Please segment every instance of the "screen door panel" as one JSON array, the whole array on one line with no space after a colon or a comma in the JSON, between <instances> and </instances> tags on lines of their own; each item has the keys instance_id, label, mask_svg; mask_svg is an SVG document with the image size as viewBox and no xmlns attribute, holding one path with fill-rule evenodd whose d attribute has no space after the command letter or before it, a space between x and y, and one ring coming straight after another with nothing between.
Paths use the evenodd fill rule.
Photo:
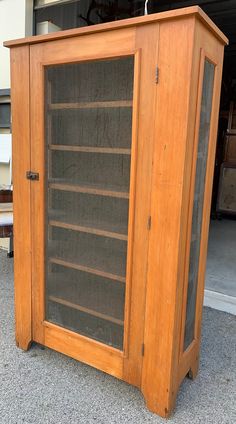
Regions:
<instances>
[{"instance_id":1,"label":"screen door panel","mask_svg":"<svg viewBox=\"0 0 236 424\"><path fill-rule=\"evenodd\" d=\"M134 58L130 57L45 67L45 125L46 157L48 173L45 180L46 219L45 260L45 320L117 348L123 349L125 299L130 175Z\"/></svg>"},{"instance_id":2,"label":"screen door panel","mask_svg":"<svg viewBox=\"0 0 236 424\"><path fill-rule=\"evenodd\" d=\"M201 233L203 216L204 197L205 181L206 177L210 129L214 80L215 68L214 64L210 62L206 58L204 66L200 119L199 135L197 157L194 194L194 199L192 217L191 242L190 249L190 257L188 277L187 305L186 310L185 336L184 341L184 349L186 350L193 340L194 338L196 311L196 307L198 283L199 262L200 254Z\"/></svg>"}]
</instances>

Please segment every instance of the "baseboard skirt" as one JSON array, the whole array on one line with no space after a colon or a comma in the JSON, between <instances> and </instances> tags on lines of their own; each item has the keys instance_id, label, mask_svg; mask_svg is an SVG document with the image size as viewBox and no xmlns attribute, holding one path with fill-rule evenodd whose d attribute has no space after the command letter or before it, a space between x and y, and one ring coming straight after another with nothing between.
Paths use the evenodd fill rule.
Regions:
<instances>
[{"instance_id":1,"label":"baseboard skirt","mask_svg":"<svg viewBox=\"0 0 236 424\"><path fill-rule=\"evenodd\" d=\"M204 294L204 306L207 306L212 308L215 309L236 315L236 297L227 295L217 292L211 290L205 289Z\"/></svg>"}]
</instances>

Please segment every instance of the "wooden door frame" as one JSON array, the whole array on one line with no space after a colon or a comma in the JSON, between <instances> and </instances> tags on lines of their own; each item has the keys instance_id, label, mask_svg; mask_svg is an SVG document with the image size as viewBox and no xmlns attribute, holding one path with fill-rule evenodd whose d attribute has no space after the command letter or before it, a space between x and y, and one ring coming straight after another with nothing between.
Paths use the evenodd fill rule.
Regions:
<instances>
[{"instance_id":1,"label":"wooden door frame","mask_svg":"<svg viewBox=\"0 0 236 424\"><path fill-rule=\"evenodd\" d=\"M39 181L32 183L31 196L33 221L32 226L32 302L33 340L93 366L119 378L124 379L124 361L128 363L135 347L127 347L131 344L129 336L130 331L130 306L133 299L131 282L133 269L133 241L134 235L136 179L138 110L140 75L140 61L141 53L135 44L135 32L133 28L120 31L115 31L104 34L89 35L68 40L61 40L51 43L30 46L31 68L30 76L31 98L31 162L32 170L38 172L40 176ZM124 57L134 55L134 86L131 167L128 243L125 313L124 342L124 351L120 350L68 330L44 320L45 313L44 308L44 269L42 265L44 261L44 200L43 196L45 175L44 162L44 83L44 67L57 64L74 63L110 58ZM142 375L136 375L135 385L139 384ZM141 362L141 350L138 357ZM143 315L140 309L140 318Z\"/></svg>"},{"instance_id":2,"label":"wooden door frame","mask_svg":"<svg viewBox=\"0 0 236 424\"><path fill-rule=\"evenodd\" d=\"M26 177L26 171L31 169L30 146L30 87L29 83L30 67L30 49L28 44L17 48L11 49L10 53L11 61L11 85L14 89L11 90L12 114L12 129L13 139L12 148L14 193L13 198L14 234L14 286L15 294L14 298L15 302L15 336L17 346L24 350L29 349L32 339L32 320L31 301L32 297L31 274L31 213L30 194L31 186L30 182Z\"/></svg>"}]
</instances>

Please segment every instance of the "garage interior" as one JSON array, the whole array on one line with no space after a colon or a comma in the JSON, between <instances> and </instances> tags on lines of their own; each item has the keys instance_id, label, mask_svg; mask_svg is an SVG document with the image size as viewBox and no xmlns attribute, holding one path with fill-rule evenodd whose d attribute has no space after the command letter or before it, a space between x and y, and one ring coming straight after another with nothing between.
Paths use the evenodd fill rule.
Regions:
<instances>
[{"instance_id":1,"label":"garage interior","mask_svg":"<svg viewBox=\"0 0 236 424\"><path fill-rule=\"evenodd\" d=\"M54 27L54 31L90 25L138 16L148 13L155 13L188 6L199 5L229 39L229 44L225 50L218 132L211 211L211 217L208 250L208 254L205 291L205 304L236 315L236 262L235 258L236 244L236 0L203 0L193 1L185 0L181 1L149 0L144 1L136 0L81 0L77 1L53 0L37 0L35 4L34 19L34 30L35 34L41 33L41 22L47 22Z\"/></svg>"}]
</instances>

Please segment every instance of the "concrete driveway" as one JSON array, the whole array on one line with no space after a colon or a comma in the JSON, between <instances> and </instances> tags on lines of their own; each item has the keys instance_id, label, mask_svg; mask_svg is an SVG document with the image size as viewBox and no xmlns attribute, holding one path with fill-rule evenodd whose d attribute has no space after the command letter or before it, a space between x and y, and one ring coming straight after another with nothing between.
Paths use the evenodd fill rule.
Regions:
<instances>
[{"instance_id":1,"label":"concrete driveway","mask_svg":"<svg viewBox=\"0 0 236 424\"><path fill-rule=\"evenodd\" d=\"M86 423L117 424L130 423L135 424L156 423L163 423L167 421L151 413L146 409L143 397L139 390L112 377L54 351L35 345L26 353L15 347L14 334L13 286L13 260L6 257L6 252L0 250L0 410L0 423L7 424L33 423L38 424L81 424ZM176 410L169 422L175 424L193 424L198 423L211 424L236 424L236 317L205 307L203 319L203 335L200 370L198 378L193 382L187 379L183 382L178 396Z\"/></svg>"}]
</instances>

